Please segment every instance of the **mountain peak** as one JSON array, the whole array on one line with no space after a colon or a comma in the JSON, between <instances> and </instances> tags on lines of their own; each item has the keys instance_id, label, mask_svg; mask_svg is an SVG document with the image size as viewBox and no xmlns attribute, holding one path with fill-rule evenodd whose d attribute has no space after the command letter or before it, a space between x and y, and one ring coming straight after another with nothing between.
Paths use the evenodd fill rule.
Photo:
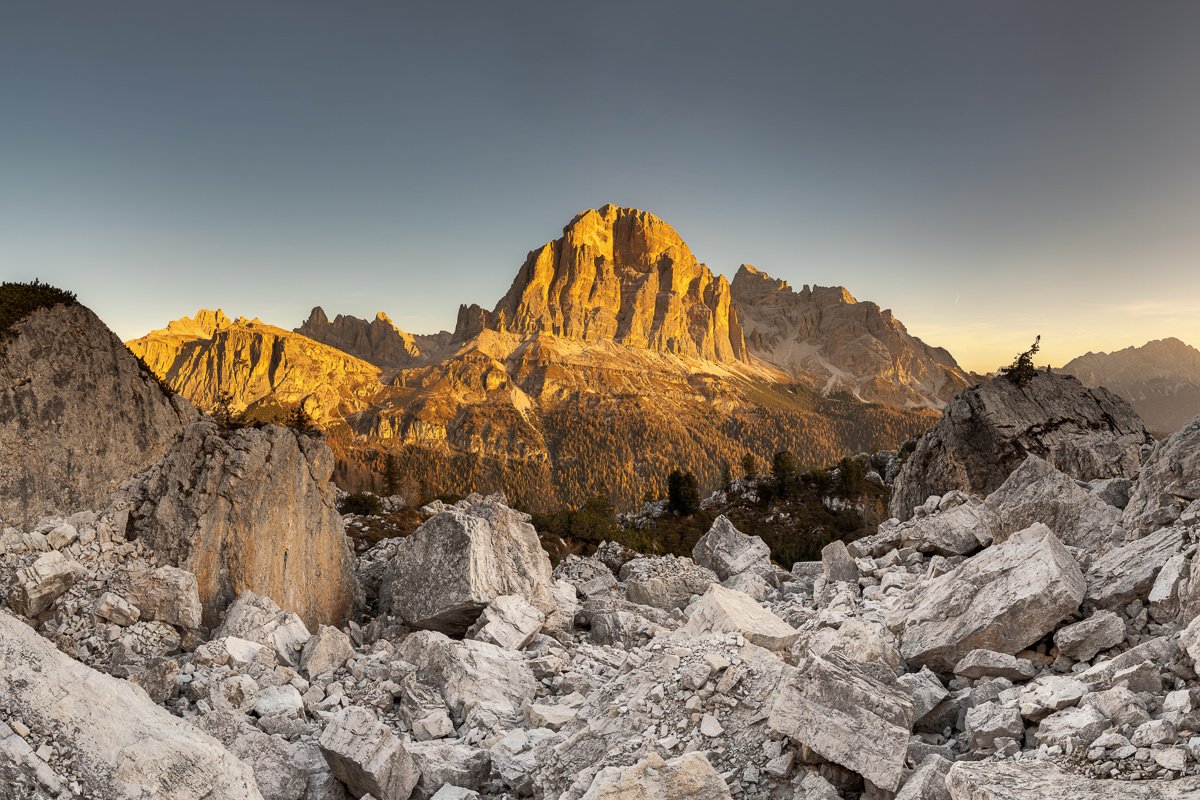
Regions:
<instances>
[{"instance_id":1,"label":"mountain peak","mask_svg":"<svg viewBox=\"0 0 1200 800\"><path fill-rule=\"evenodd\" d=\"M466 336L485 328L527 335L550 334L586 342L609 340L630 346L719 362L746 360L741 328L732 309L729 282L698 262L685 242L671 226L648 212L609 204L577 214L563 230L563 236L529 253L509 290L490 313L481 311L460 314L459 336Z\"/></svg>"},{"instance_id":2,"label":"mountain peak","mask_svg":"<svg viewBox=\"0 0 1200 800\"><path fill-rule=\"evenodd\" d=\"M232 325L233 321L228 318L220 308L214 310L201 308L197 311L194 317L183 317L169 322L164 332L178 335L195 336L202 338L209 339L219 330Z\"/></svg>"}]
</instances>

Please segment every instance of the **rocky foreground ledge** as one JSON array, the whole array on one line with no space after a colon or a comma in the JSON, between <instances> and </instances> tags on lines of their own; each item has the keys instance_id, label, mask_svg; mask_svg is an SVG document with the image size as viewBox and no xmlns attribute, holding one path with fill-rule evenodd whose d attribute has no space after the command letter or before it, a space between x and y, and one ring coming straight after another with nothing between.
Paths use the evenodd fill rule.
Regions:
<instances>
[{"instance_id":1,"label":"rocky foreground ledge","mask_svg":"<svg viewBox=\"0 0 1200 800\"><path fill-rule=\"evenodd\" d=\"M1031 454L985 497L954 490L922 500L905 521L890 520L864 540L827 546L820 561L778 569L764 544L720 517L689 558L641 555L608 542L593 557L568 557L554 570L527 518L496 496L426 507L427 522L410 537L382 542L358 557L352 575L356 611L345 625L308 624L288 597L242 590L212 618L186 557L164 564L169 519L200 520L195 529L217 531L246 513L164 513L154 509L212 507L200 497L168 497L171 482L135 481L113 506L0 531L0 798L375 800L479 798L909 800L1049 800L1200 797L1200 426L1200 419L1138 457L1138 476L1080 480ZM248 462L198 428L195 467L243 473ZM137 520L158 520L153 535Z\"/></svg>"}]
</instances>

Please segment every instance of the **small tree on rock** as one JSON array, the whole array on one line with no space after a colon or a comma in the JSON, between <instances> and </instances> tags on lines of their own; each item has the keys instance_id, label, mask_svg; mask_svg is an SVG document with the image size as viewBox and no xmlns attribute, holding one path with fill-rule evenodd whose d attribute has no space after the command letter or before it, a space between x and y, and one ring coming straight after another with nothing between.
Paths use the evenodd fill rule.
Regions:
<instances>
[{"instance_id":1,"label":"small tree on rock","mask_svg":"<svg viewBox=\"0 0 1200 800\"><path fill-rule=\"evenodd\" d=\"M1038 335L1030 349L1017 355L1011 365L1000 369L1001 374L1018 385L1022 387L1031 381L1038 373L1033 359L1040 349L1040 335Z\"/></svg>"},{"instance_id":2,"label":"small tree on rock","mask_svg":"<svg viewBox=\"0 0 1200 800\"><path fill-rule=\"evenodd\" d=\"M222 391L218 395L214 403L211 414L214 420L221 428L226 429L232 428L236 417L232 409L233 397L232 393L228 391Z\"/></svg>"},{"instance_id":3,"label":"small tree on rock","mask_svg":"<svg viewBox=\"0 0 1200 800\"><path fill-rule=\"evenodd\" d=\"M399 494L400 488L400 470L398 460L394 453L389 453L385 455L384 474L384 484L386 495L390 497Z\"/></svg>"}]
</instances>

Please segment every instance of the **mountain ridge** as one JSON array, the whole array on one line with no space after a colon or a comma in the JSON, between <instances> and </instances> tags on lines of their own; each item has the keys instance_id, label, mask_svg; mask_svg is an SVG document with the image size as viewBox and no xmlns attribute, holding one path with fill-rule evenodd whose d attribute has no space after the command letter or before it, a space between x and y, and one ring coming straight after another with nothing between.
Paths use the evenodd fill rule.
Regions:
<instances>
[{"instance_id":1,"label":"mountain ridge","mask_svg":"<svg viewBox=\"0 0 1200 800\"><path fill-rule=\"evenodd\" d=\"M508 290L489 311L477 305L461 306L454 334L407 334L381 312L372 321L339 314L331 321L320 305L293 331L205 310L129 343L175 389L208 408L224 390L235 394L234 407L257 419L272 419L301 404L328 432L339 462L337 477L344 486L377 488L388 456L400 458L414 493L500 488L520 500L551 494L557 502L577 502L593 494L607 494L631 506L677 466L695 471L708 486L719 481L722 462L737 463L750 450L763 462L779 449L792 449L802 465L816 467L863 450L889 449L926 428L952 388L968 380L949 354L911 337L890 312L857 300L843 287L790 290L786 283L747 266L731 282L699 262L675 229L648 212L607 205L575 215L561 237L529 252ZM762 293L745 286L752 279L773 288L769 313L783 312L784 328L769 329L755 305ZM779 359L770 344L781 337L820 356L807 362Z\"/></svg>"},{"instance_id":2,"label":"mountain ridge","mask_svg":"<svg viewBox=\"0 0 1200 800\"><path fill-rule=\"evenodd\" d=\"M1200 351L1175 337L1168 337L1110 352L1089 352L1070 361L1056 371L1074 375L1087 387L1104 386L1129 401L1151 429L1161 434L1177 430L1200 412Z\"/></svg>"}]
</instances>

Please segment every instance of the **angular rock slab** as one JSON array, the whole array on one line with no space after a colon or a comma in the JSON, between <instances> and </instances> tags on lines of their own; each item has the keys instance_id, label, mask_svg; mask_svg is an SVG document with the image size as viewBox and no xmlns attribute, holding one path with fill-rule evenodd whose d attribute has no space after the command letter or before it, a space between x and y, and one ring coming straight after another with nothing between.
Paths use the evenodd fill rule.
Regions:
<instances>
[{"instance_id":1,"label":"angular rock slab","mask_svg":"<svg viewBox=\"0 0 1200 800\"><path fill-rule=\"evenodd\" d=\"M1156 445L1148 458L1134 486L1124 512L1124 522L1128 528L1142 533L1173 523L1188 505L1200 497L1200 416Z\"/></svg>"},{"instance_id":2,"label":"angular rock slab","mask_svg":"<svg viewBox=\"0 0 1200 800\"><path fill-rule=\"evenodd\" d=\"M877 665L856 663L832 653L824 657L811 657L800 662L797 667L785 669L767 723L770 730L805 745L827 759L857 773L879 788L895 791L901 782L913 719L913 703L908 691L897 682L890 671Z\"/></svg>"},{"instance_id":3,"label":"angular rock slab","mask_svg":"<svg viewBox=\"0 0 1200 800\"><path fill-rule=\"evenodd\" d=\"M131 683L105 675L74 661L7 612L0 612L0 706L37 732L56 739L76 756L73 770L81 775L86 792L114 800L261 800L252 771L214 739L155 705L146 694Z\"/></svg>"},{"instance_id":4,"label":"angular rock slab","mask_svg":"<svg viewBox=\"0 0 1200 800\"><path fill-rule=\"evenodd\" d=\"M1125 536L1121 525L1122 512L1081 488L1075 480L1036 455L1030 455L985 502L995 512L1001 526L994 539L1001 541L1011 534L1039 521L1050 527L1064 544L1098 551L1106 546L1120 543Z\"/></svg>"},{"instance_id":5,"label":"angular rock slab","mask_svg":"<svg viewBox=\"0 0 1200 800\"><path fill-rule=\"evenodd\" d=\"M787 652L800 636L798 631L744 593L728 589L718 584L712 584L701 598L689 608L688 622L679 630L682 634L690 636L702 636L713 633L741 633L749 642L778 653Z\"/></svg>"},{"instance_id":6,"label":"angular rock slab","mask_svg":"<svg viewBox=\"0 0 1200 800\"><path fill-rule=\"evenodd\" d=\"M1115 609L1135 600L1147 600L1160 569L1182 549L1184 529L1180 528L1164 528L1120 547L1114 548L1094 561L1086 575L1088 603L1096 608Z\"/></svg>"},{"instance_id":7,"label":"angular rock slab","mask_svg":"<svg viewBox=\"0 0 1200 800\"><path fill-rule=\"evenodd\" d=\"M598 773L582 800L727 800L732 796L724 780L699 751L666 761L654 753L630 768L608 768Z\"/></svg>"},{"instance_id":8,"label":"angular rock slab","mask_svg":"<svg viewBox=\"0 0 1200 800\"><path fill-rule=\"evenodd\" d=\"M527 515L512 510L490 497L470 507L443 511L428 520L399 545L392 567L390 597L392 610L408 624L416 628L461 635L478 619L483 610L500 595L518 595L549 616L555 609L550 562Z\"/></svg>"},{"instance_id":9,"label":"angular rock slab","mask_svg":"<svg viewBox=\"0 0 1200 800\"><path fill-rule=\"evenodd\" d=\"M901 638L901 653L910 666L928 666L937 672L950 672L961 658L974 650L984 649L1012 655L1038 640L1080 607L1087 586L1075 560L1046 526L1037 524L978 554L954 570L932 580L912 592L913 606L898 609L889 617L888 624Z\"/></svg>"},{"instance_id":10,"label":"angular rock slab","mask_svg":"<svg viewBox=\"0 0 1200 800\"><path fill-rule=\"evenodd\" d=\"M31 618L36 617L46 610L61 596L71 588L84 571L81 565L74 561L67 559L58 551L52 551L39 556L32 565L19 571L8 600L15 612Z\"/></svg>"},{"instance_id":11,"label":"angular rock slab","mask_svg":"<svg viewBox=\"0 0 1200 800\"><path fill-rule=\"evenodd\" d=\"M467 637L499 646L511 650L520 650L527 646L542 628L546 618L542 612L519 596L513 595L501 595L493 600L467 632Z\"/></svg>"},{"instance_id":12,"label":"angular rock slab","mask_svg":"<svg viewBox=\"0 0 1200 800\"><path fill-rule=\"evenodd\" d=\"M738 531L725 515L717 517L710 529L695 545L692 552L693 560L700 566L710 569L723 581L748 572L759 575L771 585L776 584L775 571L771 564L769 547L760 537L748 535Z\"/></svg>"},{"instance_id":13,"label":"angular rock slab","mask_svg":"<svg viewBox=\"0 0 1200 800\"><path fill-rule=\"evenodd\" d=\"M1200 778L1188 778L1171 781L1145 781L1141 782L1091 779L1066 772L1051 764L1029 760L1021 763L956 761L945 780L952 800L1084 800L1191 800L1200 795Z\"/></svg>"},{"instance_id":14,"label":"angular rock slab","mask_svg":"<svg viewBox=\"0 0 1200 800\"><path fill-rule=\"evenodd\" d=\"M419 771L400 739L386 726L379 722L369 710L358 706L351 706L334 715L321 734L319 745L333 773L357 795L371 794L380 800L408 800L420 777Z\"/></svg>"}]
</instances>

